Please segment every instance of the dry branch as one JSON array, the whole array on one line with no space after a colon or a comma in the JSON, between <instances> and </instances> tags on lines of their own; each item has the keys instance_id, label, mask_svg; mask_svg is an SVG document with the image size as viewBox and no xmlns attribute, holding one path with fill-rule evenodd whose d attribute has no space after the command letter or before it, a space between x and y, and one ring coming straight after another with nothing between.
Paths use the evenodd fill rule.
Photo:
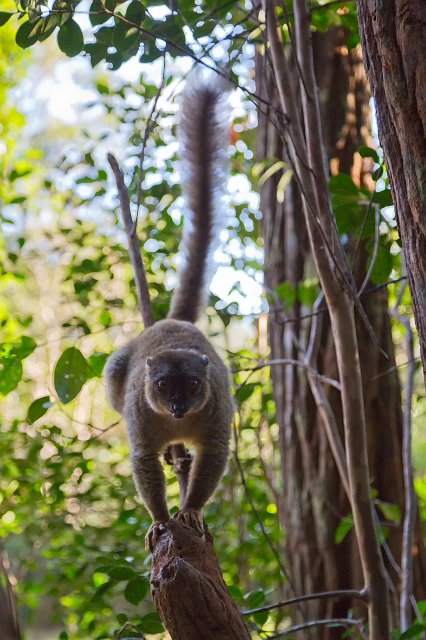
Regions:
<instances>
[{"instance_id":1,"label":"dry branch","mask_svg":"<svg viewBox=\"0 0 426 640\"><path fill-rule=\"evenodd\" d=\"M130 202L128 192L124 182L124 178L117 161L113 154L109 153L107 157L115 178L122 212L122 216L128 240L129 248L129 253L134 272L140 309L145 328L154 324L154 319L152 311L147 280L142 260L138 239L134 227L130 209Z\"/></svg>"}]
</instances>

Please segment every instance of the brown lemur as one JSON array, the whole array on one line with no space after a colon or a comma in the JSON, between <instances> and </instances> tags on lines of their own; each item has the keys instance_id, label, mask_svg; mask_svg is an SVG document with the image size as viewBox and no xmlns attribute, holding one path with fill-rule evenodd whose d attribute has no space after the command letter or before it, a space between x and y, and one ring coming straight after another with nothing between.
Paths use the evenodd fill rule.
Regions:
<instances>
[{"instance_id":1,"label":"brown lemur","mask_svg":"<svg viewBox=\"0 0 426 640\"><path fill-rule=\"evenodd\" d=\"M202 509L215 490L227 464L230 433L234 410L230 390L229 371L208 340L194 325L206 302L213 252L216 247L224 216L222 199L227 183L227 149L229 142L229 84L220 78L206 77L199 74L187 81L180 110L180 151L182 164L183 192L188 210L185 220L183 248L185 259L179 277L179 283L173 295L167 319L157 322L110 357L106 367L107 390L111 404L126 419L130 441L133 473L138 492L154 520L146 536L146 546L152 550L160 534L158 525L170 519L166 498L166 484L160 456L170 444L182 442L194 447L196 455L192 463L186 496L178 517L202 534L204 530Z\"/></svg>"}]
</instances>

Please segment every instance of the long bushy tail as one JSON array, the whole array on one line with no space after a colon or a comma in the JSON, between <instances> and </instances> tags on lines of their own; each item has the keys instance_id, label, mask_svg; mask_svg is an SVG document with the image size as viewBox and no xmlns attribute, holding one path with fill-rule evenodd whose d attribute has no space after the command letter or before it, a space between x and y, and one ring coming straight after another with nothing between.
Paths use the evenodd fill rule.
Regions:
<instances>
[{"instance_id":1,"label":"long bushy tail","mask_svg":"<svg viewBox=\"0 0 426 640\"><path fill-rule=\"evenodd\" d=\"M178 276L179 282L172 298L169 318L195 322L205 305L212 272L213 262L212 255L218 244L220 231L224 224L224 207L222 199L226 189L228 171L227 166L227 150L229 143L229 106L228 102L230 83L218 76L197 74L188 78L181 105L180 130L180 145L185 203L189 210L185 216L183 245L184 263Z\"/></svg>"}]
</instances>

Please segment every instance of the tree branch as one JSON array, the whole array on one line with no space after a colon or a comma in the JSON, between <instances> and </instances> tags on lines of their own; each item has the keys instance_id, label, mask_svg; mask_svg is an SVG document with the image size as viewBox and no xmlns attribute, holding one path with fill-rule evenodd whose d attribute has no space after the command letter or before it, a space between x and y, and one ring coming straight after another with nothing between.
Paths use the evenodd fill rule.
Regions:
<instances>
[{"instance_id":1,"label":"tree branch","mask_svg":"<svg viewBox=\"0 0 426 640\"><path fill-rule=\"evenodd\" d=\"M164 52L163 59L163 64L161 80L158 90L155 97L146 124L141 149L139 161L139 171L137 193L136 215L133 223L132 232L135 235L137 225L142 196L143 167L144 163L146 148L149 136L151 132L151 127L158 101L164 87L165 83L166 57Z\"/></svg>"},{"instance_id":2,"label":"tree branch","mask_svg":"<svg viewBox=\"0 0 426 640\"><path fill-rule=\"evenodd\" d=\"M165 526L166 531L161 536L154 549L151 582L152 595L156 606L173 640L250 640L250 636L241 614L231 597L225 584L213 548L213 539L206 527L202 539L195 530L176 519L172 519Z\"/></svg>"},{"instance_id":3,"label":"tree branch","mask_svg":"<svg viewBox=\"0 0 426 640\"><path fill-rule=\"evenodd\" d=\"M406 631L410 625L412 620L413 576L414 571L412 550L414 541L416 514L416 507L415 492L413 482L413 474L411 450L411 415L415 368L413 336L409 319L400 315L396 307L392 312L395 317L405 328L405 348L409 363L407 373L403 419L403 446L402 450L404 483L405 504L403 526L401 558L401 584L400 607L400 619L401 631Z\"/></svg>"},{"instance_id":4,"label":"tree branch","mask_svg":"<svg viewBox=\"0 0 426 640\"><path fill-rule=\"evenodd\" d=\"M283 632L269 636L267 640L273 640L279 638L284 638L290 634L306 629L319 626L331 625L329 626L337 625L346 627L351 626L357 626L362 629L363 625L362 620L347 618L332 618L328 619L322 619L309 621L298 625L291 626ZM361 637L366 638L364 632Z\"/></svg>"},{"instance_id":5,"label":"tree branch","mask_svg":"<svg viewBox=\"0 0 426 640\"><path fill-rule=\"evenodd\" d=\"M265 606L250 610L243 611L243 616L251 615L292 605L300 602L304 602L312 600L317 600L335 598L355 598L365 602L367 598L367 593L363 590L346 589L348 590L338 590L315 593L289 599L270 605Z\"/></svg>"},{"instance_id":6,"label":"tree branch","mask_svg":"<svg viewBox=\"0 0 426 640\"><path fill-rule=\"evenodd\" d=\"M136 235L130 209L130 202L128 192L124 182L124 178L117 161L113 154L108 153L107 157L115 178L122 212L122 216L128 241L130 258L134 271L139 305L145 329L153 325L154 321L146 275L141 255L138 239Z\"/></svg>"}]
</instances>

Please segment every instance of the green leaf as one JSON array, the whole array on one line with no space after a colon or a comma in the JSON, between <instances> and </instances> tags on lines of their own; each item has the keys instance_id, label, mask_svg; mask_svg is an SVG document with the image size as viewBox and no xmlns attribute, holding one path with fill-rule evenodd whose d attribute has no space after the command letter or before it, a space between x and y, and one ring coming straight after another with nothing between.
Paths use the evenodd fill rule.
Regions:
<instances>
[{"instance_id":1,"label":"green leaf","mask_svg":"<svg viewBox=\"0 0 426 640\"><path fill-rule=\"evenodd\" d=\"M110 91L109 87L103 82L99 82L96 84L96 88L98 92L102 95L109 95Z\"/></svg>"},{"instance_id":2,"label":"green leaf","mask_svg":"<svg viewBox=\"0 0 426 640\"><path fill-rule=\"evenodd\" d=\"M52 9L57 17L59 26L63 25L67 21L72 17L73 13L73 6L70 0L56 0L53 4Z\"/></svg>"},{"instance_id":3,"label":"green leaf","mask_svg":"<svg viewBox=\"0 0 426 640\"><path fill-rule=\"evenodd\" d=\"M263 590L258 590L250 593L245 596L245 602L246 606L250 609L254 609L259 607L265 604L266 598L265 594Z\"/></svg>"},{"instance_id":4,"label":"green leaf","mask_svg":"<svg viewBox=\"0 0 426 640\"><path fill-rule=\"evenodd\" d=\"M95 35L97 42L108 46L112 44L113 35L114 29L111 27L101 27L96 33Z\"/></svg>"},{"instance_id":5,"label":"green leaf","mask_svg":"<svg viewBox=\"0 0 426 640\"><path fill-rule=\"evenodd\" d=\"M42 31L38 39L41 42L45 40L52 34L55 29L60 23L60 16L55 14L51 14L51 15L43 19L42 27Z\"/></svg>"},{"instance_id":6,"label":"green leaf","mask_svg":"<svg viewBox=\"0 0 426 640\"><path fill-rule=\"evenodd\" d=\"M378 508L386 519L387 520L394 523L398 525L401 523L401 511L399 505L382 501L377 499L375 502Z\"/></svg>"},{"instance_id":7,"label":"green leaf","mask_svg":"<svg viewBox=\"0 0 426 640\"><path fill-rule=\"evenodd\" d=\"M357 150L361 157L366 158L371 157L376 163L380 164L380 160L378 154L376 150L367 146L362 146L357 149Z\"/></svg>"},{"instance_id":8,"label":"green leaf","mask_svg":"<svg viewBox=\"0 0 426 640\"><path fill-rule=\"evenodd\" d=\"M131 567L122 565L124 566L118 566L112 567L105 571L111 578L115 580L122 581L132 579L138 575L136 573Z\"/></svg>"},{"instance_id":9,"label":"green leaf","mask_svg":"<svg viewBox=\"0 0 426 640\"><path fill-rule=\"evenodd\" d=\"M120 613L116 616L118 624L122 625L121 626L125 624L128 619L128 616L124 613Z\"/></svg>"},{"instance_id":10,"label":"green leaf","mask_svg":"<svg viewBox=\"0 0 426 640\"><path fill-rule=\"evenodd\" d=\"M91 601L95 601L98 600L103 597L103 595L113 587L114 587L116 583L113 579L103 584L98 588L96 589L95 593L91 596Z\"/></svg>"},{"instance_id":11,"label":"green leaf","mask_svg":"<svg viewBox=\"0 0 426 640\"><path fill-rule=\"evenodd\" d=\"M392 270L393 266L393 257L390 251L390 242L380 246L374 264L371 274L371 280L376 284L381 284L387 281Z\"/></svg>"},{"instance_id":12,"label":"green leaf","mask_svg":"<svg viewBox=\"0 0 426 640\"><path fill-rule=\"evenodd\" d=\"M37 345L33 338L26 336L22 336L19 343L13 346L11 353L16 357L20 359L20 360L24 359L30 355L35 349Z\"/></svg>"},{"instance_id":13,"label":"green leaf","mask_svg":"<svg viewBox=\"0 0 426 640\"><path fill-rule=\"evenodd\" d=\"M36 347L35 341L30 337L26 336L22 336L19 342L12 344L5 343L2 347L2 355L0 359L0 393L7 394L15 388L21 379L23 371L21 361L30 355Z\"/></svg>"},{"instance_id":14,"label":"green leaf","mask_svg":"<svg viewBox=\"0 0 426 640\"><path fill-rule=\"evenodd\" d=\"M22 377L23 371L22 364L20 360L16 358L7 358L0 361L0 393L4 395L15 389Z\"/></svg>"},{"instance_id":15,"label":"green leaf","mask_svg":"<svg viewBox=\"0 0 426 640\"><path fill-rule=\"evenodd\" d=\"M306 280L300 284L297 292L297 296L301 303L306 306L313 307L319 293L318 281Z\"/></svg>"},{"instance_id":16,"label":"green leaf","mask_svg":"<svg viewBox=\"0 0 426 640\"><path fill-rule=\"evenodd\" d=\"M246 383L238 390L237 397L239 402L242 403L246 401L253 393L257 387L259 383Z\"/></svg>"},{"instance_id":17,"label":"green leaf","mask_svg":"<svg viewBox=\"0 0 426 640\"><path fill-rule=\"evenodd\" d=\"M92 26L96 26L102 24L110 19L111 15L105 12L105 8L100 0L93 0L93 1L90 7L89 14L89 18Z\"/></svg>"},{"instance_id":18,"label":"green leaf","mask_svg":"<svg viewBox=\"0 0 426 640\"><path fill-rule=\"evenodd\" d=\"M258 626L262 627L266 622L269 616L269 612L268 611L264 611L256 614L253 614L253 619L256 623Z\"/></svg>"},{"instance_id":19,"label":"green leaf","mask_svg":"<svg viewBox=\"0 0 426 640\"><path fill-rule=\"evenodd\" d=\"M344 539L348 533L354 526L353 517L351 516L347 516L341 521L336 529L334 539L336 544L340 544Z\"/></svg>"},{"instance_id":20,"label":"green leaf","mask_svg":"<svg viewBox=\"0 0 426 640\"><path fill-rule=\"evenodd\" d=\"M101 352L94 352L88 359L88 364L93 374L97 377L101 377L107 358L108 358L108 354Z\"/></svg>"},{"instance_id":21,"label":"green leaf","mask_svg":"<svg viewBox=\"0 0 426 640\"><path fill-rule=\"evenodd\" d=\"M337 194L341 194L347 196L352 196L358 198L359 193L358 189L349 175L341 173L330 178L329 183L331 193Z\"/></svg>"},{"instance_id":22,"label":"green leaf","mask_svg":"<svg viewBox=\"0 0 426 640\"><path fill-rule=\"evenodd\" d=\"M149 586L148 580L144 578L137 578L129 581L124 591L124 595L127 601L134 605L138 605L144 598L148 592Z\"/></svg>"},{"instance_id":23,"label":"green leaf","mask_svg":"<svg viewBox=\"0 0 426 640\"><path fill-rule=\"evenodd\" d=\"M117 70L122 64L124 60L122 53L119 51L117 51L112 53L108 53L105 58L108 63L109 63L110 67L110 69L115 70Z\"/></svg>"},{"instance_id":24,"label":"green leaf","mask_svg":"<svg viewBox=\"0 0 426 640\"><path fill-rule=\"evenodd\" d=\"M127 20L131 21L133 24L140 25L142 20L145 15L145 8L140 0L132 0L128 6L126 12L125 16Z\"/></svg>"},{"instance_id":25,"label":"green leaf","mask_svg":"<svg viewBox=\"0 0 426 640\"><path fill-rule=\"evenodd\" d=\"M36 42L38 38L38 34L34 32L35 24L28 21L20 25L15 37L15 41L18 46L23 49L27 48L31 46Z\"/></svg>"},{"instance_id":26,"label":"green leaf","mask_svg":"<svg viewBox=\"0 0 426 640\"><path fill-rule=\"evenodd\" d=\"M84 41L82 32L78 24L71 18L68 20L60 27L57 38L59 48L69 57L73 57L79 54L84 49Z\"/></svg>"},{"instance_id":27,"label":"green leaf","mask_svg":"<svg viewBox=\"0 0 426 640\"><path fill-rule=\"evenodd\" d=\"M90 376L87 363L84 357L78 349L71 347L63 352L56 365L54 372L54 385L59 398L62 403L66 404L73 400L79 393L83 385Z\"/></svg>"},{"instance_id":28,"label":"green leaf","mask_svg":"<svg viewBox=\"0 0 426 640\"><path fill-rule=\"evenodd\" d=\"M90 63L93 68L102 60L106 58L108 48L107 45L96 43L87 43L84 48L86 54L90 55Z\"/></svg>"},{"instance_id":29,"label":"green leaf","mask_svg":"<svg viewBox=\"0 0 426 640\"><path fill-rule=\"evenodd\" d=\"M417 603L417 608L419 612L420 616L425 617L426 615L426 600L418 600Z\"/></svg>"},{"instance_id":30,"label":"green leaf","mask_svg":"<svg viewBox=\"0 0 426 640\"><path fill-rule=\"evenodd\" d=\"M381 208L393 205L393 201L392 194L390 189L385 189L383 190L375 193L373 200L373 201L378 203L379 204Z\"/></svg>"},{"instance_id":31,"label":"green leaf","mask_svg":"<svg viewBox=\"0 0 426 640\"><path fill-rule=\"evenodd\" d=\"M152 612L142 617L139 624L137 626L142 632L155 634L164 632L164 627L159 616L158 612Z\"/></svg>"},{"instance_id":32,"label":"green leaf","mask_svg":"<svg viewBox=\"0 0 426 640\"><path fill-rule=\"evenodd\" d=\"M293 306L296 300L296 294L294 286L288 282L282 282L277 285L275 289L279 297L283 304L285 311L290 310Z\"/></svg>"},{"instance_id":33,"label":"green leaf","mask_svg":"<svg viewBox=\"0 0 426 640\"><path fill-rule=\"evenodd\" d=\"M234 600L241 604L243 603L244 596L240 589L234 585L230 585L229 587L228 585L228 590Z\"/></svg>"},{"instance_id":34,"label":"green leaf","mask_svg":"<svg viewBox=\"0 0 426 640\"><path fill-rule=\"evenodd\" d=\"M32 402L28 409L26 421L30 424L34 423L38 419L44 415L47 411L54 403L50 401L50 396L45 396L40 398L39 398Z\"/></svg>"},{"instance_id":35,"label":"green leaf","mask_svg":"<svg viewBox=\"0 0 426 640\"><path fill-rule=\"evenodd\" d=\"M2 26L7 23L7 22L13 14L13 13L6 12L0 11L0 26Z\"/></svg>"},{"instance_id":36,"label":"green leaf","mask_svg":"<svg viewBox=\"0 0 426 640\"><path fill-rule=\"evenodd\" d=\"M400 636L400 640L407 640L411 638L420 638L422 634L426 629L426 625L424 624L416 623L410 627Z\"/></svg>"},{"instance_id":37,"label":"green leaf","mask_svg":"<svg viewBox=\"0 0 426 640\"><path fill-rule=\"evenodd\" d=\"M114 29L113 40L114 45L118 51L122 51L123 52L128 50L136 44L140 38L140 32L137 27L133 27L122 21L117 19L118 23Z\"/></svg>"}]
</instances>

